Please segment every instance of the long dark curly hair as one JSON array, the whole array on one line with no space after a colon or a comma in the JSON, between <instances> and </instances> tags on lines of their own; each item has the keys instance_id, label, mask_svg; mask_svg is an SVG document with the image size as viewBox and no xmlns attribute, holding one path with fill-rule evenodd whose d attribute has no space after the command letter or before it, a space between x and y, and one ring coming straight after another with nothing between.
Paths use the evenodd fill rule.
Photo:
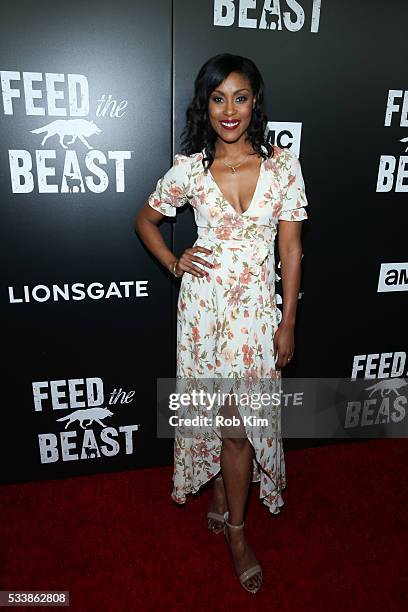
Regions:
<instances>
[{"instance_id":1,"label":"long dark curly hair","mask_svg":"<svg viewBox=\"0 0 408 612\"><path fill-rule=\"evenodd\" d=\"M265 131L268 119L263 109L264 89L264 82L258 69L252 60L241 56L227 53L223 53L215 56L206 61L199 71L194 84L194 96L186 111L186 124L181 136L181 152L185 155L190 155L204 150L205 155L203 161L204 169L208 170L214 161L216 134L211 125L208 112L209 97L214 90L232 72L237 72L245 75L248 79L256 99L246 137L255 151L265 159L273 156L274 151L272 146L265 136ZM267 153L261 147L266 147Z\"/></svg>"}]
</instances>

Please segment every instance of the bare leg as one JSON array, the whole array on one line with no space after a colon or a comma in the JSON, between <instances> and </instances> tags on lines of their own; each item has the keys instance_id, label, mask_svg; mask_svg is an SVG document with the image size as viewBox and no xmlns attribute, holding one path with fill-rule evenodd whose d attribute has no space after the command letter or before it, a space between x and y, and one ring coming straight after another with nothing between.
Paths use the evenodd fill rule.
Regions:
<instances>
[{"instance_id":1,"label":"bare leg","mask_svg":"<svg viewBox=\"0 0 408 612\"><path fill-rule=\"evenodd\" d=\"M221 427L222 435L221 466L229 515L228 522L233 525L239 525L244 521L245 507L247 499L252 469L252 461L254 454L252 446L246 436L245 429L241 422L240 426ZM244 571L257 564L258 560L246 540L244 529L230 529L226 525L225 533L232 555L236 572L238 576ZM240 418L238 410L233 399L229 404L224 405L220 410L220 414L226 417L236 416ZM262 577L260 573L249 579L244 583L251 589L255 589L261 587Z\"/></svg>"}]
</instances>

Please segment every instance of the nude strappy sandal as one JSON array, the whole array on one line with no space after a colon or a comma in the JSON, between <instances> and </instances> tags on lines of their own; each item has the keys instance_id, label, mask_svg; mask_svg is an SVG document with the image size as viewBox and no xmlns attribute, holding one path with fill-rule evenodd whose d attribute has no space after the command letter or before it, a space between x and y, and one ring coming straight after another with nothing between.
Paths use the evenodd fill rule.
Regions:
<instances>
[{"instance_id":1,"label":"nude strappy sandal","mask_svg":"<svg viewBox=\"0 0 408 612\"><path fill-rule=\"evenodd\" d=\"M262 578L263 578L261 565L257 564L243 571L238 577L243 588L252 594L256 594L259 590L262 585ZM243 529L245 522L243 522L239 525L233 525L228 522L229 514L227 511L224 515L224 534L226 538L226 528L237 529ZM251 589L245 584L251 578L257 574L260 574L261 578L261 582L259 586Z\"/></svg>"},{"instance_id":2,"label":"nude strappy sandal","mask_svg":"<svg viewBox=\"0 0 408 612\"><path fill-rule=\"evenodd\" d=\"M223 533L225 525L224 524L224 514L220 514L215 512L208 512L207 515L207 519L212 519L217 522L220 523L220 528L214 527L211 528L208 523L208 530L212 533L218 534Z\"/></svg>"}]
</instances>

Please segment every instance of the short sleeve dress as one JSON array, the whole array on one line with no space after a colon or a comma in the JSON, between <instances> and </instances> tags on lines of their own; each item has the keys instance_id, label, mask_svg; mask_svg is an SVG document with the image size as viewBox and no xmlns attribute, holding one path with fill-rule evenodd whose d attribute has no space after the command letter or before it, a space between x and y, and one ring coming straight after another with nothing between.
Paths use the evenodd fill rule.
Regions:
<instances>
[{"instance_id":1,"label":"short sleeve dress","mask_svg":"<svg viewBox=\"0 0 408 612\"><path fill-rule=\"evenodd\" d=\"M204 150L189 156L177 154L172 167L158 181L155 189L148 199L148 204L166 216L175 217L177 208L189 202L193 209L198 235L193 246L203 246L212 250L211 255L199 254L214 265L206 269L210 275L201 278L185 273L182 277L178 299L177 320L177 379L231 382L248 385L262 381L272 381L276 392L281 382L281 371L276 369L273 339L279 323L275 292L275 272L274 245L279 221L301 221L308 218L305 208L308 204L300 162L291 150L274 146L274 155L262 161L258 179L251 203L245 213L238 213L226 199L211 174L211 170L205 171L203 164ZM196 492L219 472L222 440L219 427L214 424L208 427L197 426L187 435L176 428L174 444L173 502L185 504L187 494ZM280 429L258 429L250 424L245 426L247 436L254 449L252 481L260 483L259 496L272 514L278 514L284 502L282 492L286 485L285 461ZM238 406L242 419L248 417L244 407ZM275 408L275 415L280 421L280 407Z\"/></svg>"}]
</instances>

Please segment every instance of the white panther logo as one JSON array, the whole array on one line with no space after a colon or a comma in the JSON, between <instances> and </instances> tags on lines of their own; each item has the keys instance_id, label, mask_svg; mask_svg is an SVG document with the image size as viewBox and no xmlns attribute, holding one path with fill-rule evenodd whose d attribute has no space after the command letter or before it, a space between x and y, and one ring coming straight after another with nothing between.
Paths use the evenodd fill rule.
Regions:
<instances>
[{"instance_id":1,"label":"white panther logo","mask_svg":"<svg viewBox=\"0 0 408 612\"><path fill-rule=\"evenodd\" d=\"M78 139L89 149L93 148L88 143L85 137L102 134L102 130L92 121L82 119L68 120L56 120L42 127L30 131L35 134L46 133L41 143L42 147L49 138L58 134L60 145L65 149L69 148L65 144L63 139L67 136L71 136L72 140L67 143L71 145Z\"/></svg>"}]
</instances>

